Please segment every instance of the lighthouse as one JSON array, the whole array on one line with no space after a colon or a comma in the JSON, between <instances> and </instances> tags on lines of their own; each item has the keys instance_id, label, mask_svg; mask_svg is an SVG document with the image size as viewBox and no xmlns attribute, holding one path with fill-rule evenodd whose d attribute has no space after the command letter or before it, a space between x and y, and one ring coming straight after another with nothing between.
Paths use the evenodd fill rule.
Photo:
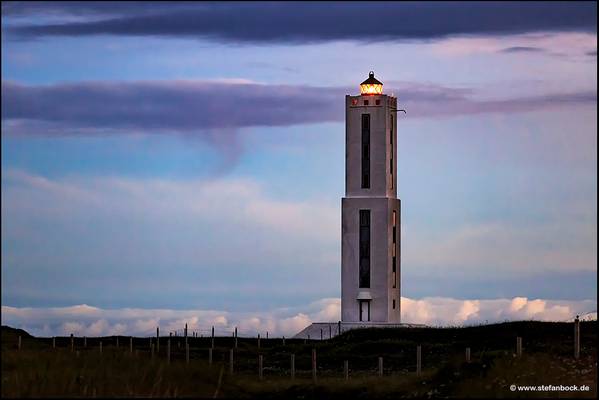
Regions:
<instances>
[{"instance_id":1,"label":"lighthouse","mask_svg":"<svg viewBox=\"0 0 599 400\"><path fill-rule=\"evenodd\" d=\"M397 112L402 110L397 109L397 98L383 93L383 83L377 80L371 70L368 78L360 84L360 94L345 96L345 194L341 203L342 222L341 231L341 320L334 322L313 322L293 337L305 339L321 337L327 332L329 337L357 328L379 328L416 327L424 325L401 322L400 295L401 204L397 194Z\"/></svg>"},{"instance_id":2,"label":"lighthouse","mask_svg":"<svg viewBox=\"0 0 599 400\"><path fill-rule=\"evenodd\" d=\"M378 324L383 323L400 323L400 238L401 204L397 194L397 98L383 93L383 83L375 78L374 72L370 72L368 79L360 83L360 95L346 95L345 100L346 132L345 141L345 195L342 199L342 212L341 323Z\"/></svg>"}]
</instances>

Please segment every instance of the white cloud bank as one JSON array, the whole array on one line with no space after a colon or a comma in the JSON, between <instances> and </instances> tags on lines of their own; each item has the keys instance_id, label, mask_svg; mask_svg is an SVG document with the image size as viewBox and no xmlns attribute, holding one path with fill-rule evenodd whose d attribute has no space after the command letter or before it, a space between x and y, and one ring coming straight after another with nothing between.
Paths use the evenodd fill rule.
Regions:
<instances>
[{"instance_id":1,"label":"white cloud bank","mask_svg":"<svg viewBox=\"0 0 599 400\"><path fill-rule=\"evenodd\" d=\"M126 335L147 336L154 335L158 325L163 334L173 331L181 332L186 322L190 332L195 331L205 335L210 333L211 326L215 326L216 334L229 336L236 326L240 336L254 336L260 333L263 337L268 331L271 336L292 336L313 322L338 321L340 316L340 298L325 298L301 307L275 309L268 312L245 313L213 310L124 309L102 309L85 305L57 308L22 308L2 306L2 324L23 329L36 336L68 335L72 333L78 336ZM523 297L509 299L473 300L461 300L449 298L433 297L416 300L402 297L401 302L403 322L425 324L435 326L456 326L517 320L562 321L570 320L577 314L596 318L596 300L570 301L530 299Z\"/></svg>"}]
</instances>

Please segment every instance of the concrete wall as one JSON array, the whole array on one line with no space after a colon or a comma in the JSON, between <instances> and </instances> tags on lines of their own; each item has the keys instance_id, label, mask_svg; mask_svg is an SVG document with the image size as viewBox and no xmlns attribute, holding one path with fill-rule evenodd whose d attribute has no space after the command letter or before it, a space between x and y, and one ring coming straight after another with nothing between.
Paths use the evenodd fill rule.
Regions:
<instances>
[{"instance_id":1,"label":"concrete wall","mask_svg":"<svg viewBox=\"0 0 599 400\"><path fill-rule=\"evenodd\" d=\"M388 198L388 205L387 246L388 267L387 268L388 277L387 286L387 292L388 300L387 305L388 317L387 322L394 322L399 323L401 320L400 304L401 298L401 204L399 199ZM395 210L397 214L396 251L397 264L396 267L396 286L393 287L393 238L392 213ZM393 307L393 300L395 300L395 310Z\"/></svg>"},{"instance_id":2,"label":"concrete wall","mask_svg":"<svg viewBox=\"0 0 599 400\"><path fill-rule=\"evenodd\" d=\"M369 292L372 298L371 305L371 322L400 322L400 278L401 272L399 246L400 248L400 222L398 217L397 258L397 287L393 289L392 274L392 227L391 222L393 209L400 217L400 200L383 197L379 198L342 198L342 205L342 305L342 321L353 322L359 321L359 305L357 299L359 292ZM359 212L362 208L371 210L370 237L371 244L370 273L370 289L359 288ZM396 308L393 309L392 299L396 299Z\"/></svg>"},{"instance_id":3,"label":"concrete wall","mask_svg":"<svg viewBox=\"0 0 599 400\"><path fill-rule=\"evenodd\" d=\"M346 197L397 197L397 117L395 112L396 104L396 98L385 95L375 96L346 96ZM362 145L361 116L366 113L370 114L371 125L370 136L371 147L370 152L370 188L366 189L361 188L361 155ZM390 146L391 116L393 116L393 146ZM392 150L394 154L393 174L390 174L390 160ZM363 106L365 99L369 102L368 106ZM376 100L380 100L380 105L376 105ZM352 101L357 101L357 105L352 105ZM390 183L393 176L393 184Z\"/></svg>"}]
</instances>

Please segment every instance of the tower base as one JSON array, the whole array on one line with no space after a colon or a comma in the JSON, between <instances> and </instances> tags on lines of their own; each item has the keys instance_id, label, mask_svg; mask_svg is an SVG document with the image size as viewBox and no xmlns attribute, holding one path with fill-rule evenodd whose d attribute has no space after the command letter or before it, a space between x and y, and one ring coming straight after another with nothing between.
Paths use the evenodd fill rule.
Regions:
<instances>
[{"instance_id":1,"label":"tower base","mask_svg":"<svg viewBox=\"0 0 599 400\"><path fill-rule=\"evenodd\" d=\"M414 328L427 327L423 324L397 323L373 322L318 322L312 324L305 328L293 337L295 339L306 339L315 340L328 339L339 335L339 327L342 333L352 329L375 328Z\"/></svg>"}]
</instances>

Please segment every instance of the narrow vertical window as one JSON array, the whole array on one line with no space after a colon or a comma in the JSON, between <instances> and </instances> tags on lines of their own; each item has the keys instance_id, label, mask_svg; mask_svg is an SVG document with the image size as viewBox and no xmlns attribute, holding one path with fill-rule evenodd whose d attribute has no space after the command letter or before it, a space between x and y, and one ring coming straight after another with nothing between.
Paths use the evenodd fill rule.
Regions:
<instances>
[{"instance_id":1,"label":"narrow vertical window","mask_svg":"<svg viewBox=\"0 0 599 400\"><path fill-rule=\"evenodd\" d=\"M390 144L393 145L393 141L394 123L394 119L392 114L390 117Z\"/></svg>"},{"instance_id":2,"label":"narrow vertical window","mask_svg":"<svg viewBox=\"0 0 599 400\"><path fill-rule=\"evenodd\" d=\"M397 308L396 307L396 301L397 300L393 299L393 309Z\"/></svg>"},{"instance_id":3,"label":"narrow vertical window","mask_svg":"<svg viewBox=\"0 0 599 400\"><path fill-rule=\"evenodd\" d=\"M393 143L394 129L394 119L392 114L390 117L390 173L391 181L390 185L391 189L393 189L394 183L393 169L394 149Z\"/></svg>"},{"instance_id":4,"label":"narrow vertical window","mask_svg":"<svg viewBox=\"0 0 599 400\"><path fill-rule=\"evenodd\" d=\"M362 114L362 159L361 163L362 167L362 188L370 188L370 114Z\"/></svg>"},{"instance_id":5,"label":"narrow vertical window","mask_svg":"<svg viewBox=\"0 0 599 400\"><path fill-rule=\"evenodd\" d=\"M392 241L392 270L393 288L397 288L397 270L396 266L397 260L396 250L397 246L397 214L395 210L393 210L392 215L392 236L393 234Z\"/></svg>"},{"instance_id":6,"label":"narrow vertical window","mask_svg":"<svg viewBox=\"0 0 599 400\"><path fill-rule=\"evenodd\" d=\"M359 288L370 288L370 210L359 210L360 223L359 246Z\"/></svg>"}]
</instances>

